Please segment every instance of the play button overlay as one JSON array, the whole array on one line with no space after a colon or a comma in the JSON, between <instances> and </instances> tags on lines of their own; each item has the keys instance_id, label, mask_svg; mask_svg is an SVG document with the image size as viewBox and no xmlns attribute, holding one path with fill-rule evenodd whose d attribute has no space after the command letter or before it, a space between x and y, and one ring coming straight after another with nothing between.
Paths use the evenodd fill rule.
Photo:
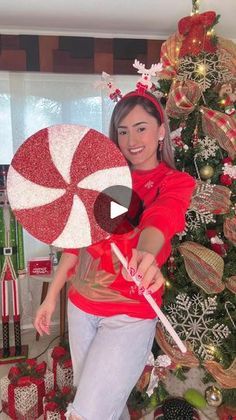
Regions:
<instances>
[{"instance_id":1,"label":"play button overlay","mask_svg":"<svg viewBox=\"0 0 236 420\"><path fill-rule=\"evenodd\" d=\"M141 200L137 193L136 193L130 188L120 185L116 185L103 190L98 196L94 205L94 215L97 223L103 230L109 234L124 234L134 229L138 222L143 209L143 205Z\"/></svg>"},{"instance_id":2,"label":"play button overlay","mask_svg":"<svg viewBox=\"0 0 236 420\"><path fill-rule=\"evenodd\" d=\"M111 202L110 211L110 218L113 219L124 214L125 212L126 214L128 210L129 209L113 201Z\"/></svg>"}]
</instances>

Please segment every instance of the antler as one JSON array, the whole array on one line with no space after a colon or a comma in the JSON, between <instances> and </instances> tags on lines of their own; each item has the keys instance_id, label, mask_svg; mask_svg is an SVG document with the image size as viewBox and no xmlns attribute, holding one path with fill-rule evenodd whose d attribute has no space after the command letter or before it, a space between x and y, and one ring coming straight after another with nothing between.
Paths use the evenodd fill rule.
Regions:
<instances>
[{"instance_id":1,"label":"antler","mask_svg":"<svg viewBox=\"0 0 236 420\"><path fill-rule=\"evenodd\" d=\"M155 76L155 74L161 71L163 66L162 67L162 63L157 63L159 64L152 64L152 65L149 70L149 74L152 74L150 75Z\"/></svg>"},{"instance_id":2,"label":"antler","mask_svg":"<svg viewBox=\"0 0 236 420\"><path fill-rule=\"evenodd\" d=\"M143 73L147 70L145 67L145 65L141 63L136 59L135 60L133 64L133 67L137 69L138 69L138 73L142 74Z\"/></svg>"}]
</instances>

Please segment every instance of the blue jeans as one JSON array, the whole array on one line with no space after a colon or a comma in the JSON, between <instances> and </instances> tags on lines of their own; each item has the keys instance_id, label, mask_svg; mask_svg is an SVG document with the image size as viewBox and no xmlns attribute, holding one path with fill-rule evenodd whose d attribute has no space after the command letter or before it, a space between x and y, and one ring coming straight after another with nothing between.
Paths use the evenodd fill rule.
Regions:
<instances>
[{"instance_id":1,"label":"blue jeans","mask_svg":"<svg viewBox=\"0 0 236 420\"><path fill-rule=\"evenodd\" d=\"M121 315L106 317L99 317L83 312L69 301L68 308L69 337L74 377L74 384L77 388L75 399L69 406L67 412L67 419L70 414L77 415L80 420L115 420L129 418L125 405L131 391L142 373L151 350L155 333L157 319L145 319L133 318L126 315Z\"/></svg>"}]
</instances>

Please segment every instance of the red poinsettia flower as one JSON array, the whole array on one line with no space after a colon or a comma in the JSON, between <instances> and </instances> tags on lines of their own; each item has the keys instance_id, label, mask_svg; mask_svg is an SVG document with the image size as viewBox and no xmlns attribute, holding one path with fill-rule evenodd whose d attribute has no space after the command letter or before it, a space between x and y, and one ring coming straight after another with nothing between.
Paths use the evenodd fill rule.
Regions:
<instances>
[{"instance_id":1,"label":"red poinsettia flower","mask_svg":"<svg viewBox=\"0 0 236 420\"><path fill-rule=\"evenodd\" d=\"M45 411L52 411L59 410L58 404L55 402L53 401L48 402L45 406Z\"/></svg>"},{"instance_id":2,"label":"red poinsettia flower","mask_svg":"<svg viewBox=\"0 0 236 420\"><path fill-rule=\"evenodd\" d=\"M67 352L65 348L61 346L58 346L54 347L54 348L52 352L51 357L57 360L61 358L66 355Z\"/></svg>"},{"instance_id":3,"label":"red poinsettia flower","mask_svg":"<svg viewBox=\"0 0 236 420\"><path fill-rule=\"evenodd\" d=\"M45 361L41 362L43 363L38 364L35 368L35 370L38 374L43 375L44 375L46 371L47 365Z\"/></svg>"},{"instance_id":4,"label":"red poinsettia flower","mask_svg":"<svg viewBox=\"0 0 236 420\"><path fill-rule=\"evenodd\" d=\"M10 368L8 375L9 380L11 380L11 381L18 378L18 377L21 373L21 370L16 366L14 366Z\"/></svg>"},{"instance_id":5,"label":"red poinsettia flower","mask_svg":"<svg viewBox=\"0 0 236 420\"><path fill-rule=\"evenodd\" d=\"M36 359L30 358L25 360L25 364L31 366L31 367L35 367L37 364Z\"/></svg>"},{"instance_id":6,"label":"red poinsettia flower","mask_svg":"<svg viewBox=\"0 0 236 420\"><path fill-rule=\"evenodd\" d=\"M67 386L63 386L65 387L62 387L61 391L63 395L66 395L70 393L71 392L71 388Z\"/></svg>"},{"instance_id":7,"label":"red poinsettia flower","mask_svg":"<svg viewBox=\"0 0 236 420\"><path fill-rule=\"evenodd\" d=\"M66 360L63 362L63 367L67 368L71 368L72 366L72 360L70 359Z\"/></svg>"}]
</instances>

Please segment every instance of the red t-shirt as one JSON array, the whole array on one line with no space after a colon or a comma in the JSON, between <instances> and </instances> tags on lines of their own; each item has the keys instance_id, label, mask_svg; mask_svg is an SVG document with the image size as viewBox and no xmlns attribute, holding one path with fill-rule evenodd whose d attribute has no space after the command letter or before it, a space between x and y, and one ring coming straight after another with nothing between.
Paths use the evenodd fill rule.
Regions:
<instances>
[{"instance_id":1,"label":"red t-shirt","mask_svg":"<svg viewBox=\"0 0 236 420\"><path fill-rule=\"evenodd\" d=\"M165 239L165 243L155 259L160 267L165 263L171 252L171 239L177 233L183 231L185 224L185 214L190 202L191 196L195 186L195 180L189 175L171 168L162 162L155 168L151 170L136 170L132 172L133 188L144 202L144 210L141 216L138 227L139 231L147 227L152 226L158 228L163 234ZM99 316L108 316L122 314L140 318L154 318L156 314L143 296L139 295L137 287L131 282L124 279L121 273L122 266L116 273L109 273L114 257L111 252L110 247L110 240L104 240L99 243L99 253L97 254L97 244L89 246L87 250L95 259L99 258L100 263L98 273L99 280L97 284L93 281L83 281L82 287L72 285L69 291L69 299L77 306L86 312ZM113 235L111 239L115 241L123 253L129 258L131 257L132 249L136 247L138 242L139 234L137 234L127 240L126 235L116 237ZM157 292L152 295L158 305L161 306L163 289L161 287ZM67 249L63 251L78 255L80 251L73 249ZM104 285L101 279L104 277Z\"/></svg>"}]
</instances>

